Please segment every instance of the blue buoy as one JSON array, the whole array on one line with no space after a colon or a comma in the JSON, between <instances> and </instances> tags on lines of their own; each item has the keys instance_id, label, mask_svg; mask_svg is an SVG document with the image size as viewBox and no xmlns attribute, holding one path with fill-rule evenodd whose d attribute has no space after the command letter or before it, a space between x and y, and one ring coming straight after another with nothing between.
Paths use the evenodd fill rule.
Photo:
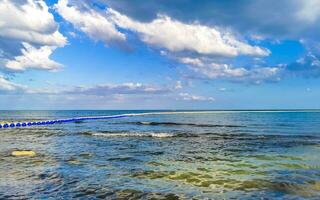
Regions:
<instances>
[{"instance_id":1,"label":"blue buoy","mask_svg":"<svg viewBox=\"0 0 320 200\"><path fill-rule=\"evenodd\" d=\"M27 125L24 121L22 124L23 128L24 127Z\"/></svg>"},{"instance_id":2,"label":"blue buoy","mask_svg":"<svg viewBox=\"0 0 320 200\"><path fill-rule=\"evenodd\" d=\"M20 125L22 124L18 122L16 125L18 127L22 126Z\"/></svg>"},{"instance_id":3,"label":"blue buoy","mask_svg":"<svg viewBox=\"0 0 320 200\"><path fill-rule=\"evenodd\" d=\"M4 124L3 127L5 128L9 128L9 125L8 124Z\"/></svg>"},{"instance_id":4,"label":"blue buoy","mask_svg":"<svg viewBox=\"0 0 320 200\"><path fill-rule=\"evenodd\" d=\"M27 126L31 126L32 124L33 123L29 122L28 121Z\"/></svg>"},{"instance_id":5,"label":"blue buoy","mask_svg":"<svg viewBox=\"0 0 320 200\"><path fill-rule=\"evenodd\" d=\"M13 124L12 122L10 125L11 128L14 128L15 126L14 122Z\"/></svg>"}]
</instances>

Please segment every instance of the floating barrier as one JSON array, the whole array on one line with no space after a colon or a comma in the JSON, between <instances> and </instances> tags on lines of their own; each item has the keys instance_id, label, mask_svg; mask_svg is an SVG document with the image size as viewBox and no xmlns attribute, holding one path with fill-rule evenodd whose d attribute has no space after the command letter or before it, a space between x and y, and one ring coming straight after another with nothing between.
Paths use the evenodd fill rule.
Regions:
<instances>
[{"instance_id":1,"label":"floating barrier","mask_svg":"<svg viewBox=\"0 0 320 200\"><path fill-rule=\"evenodd\" d=\"M48 120L44 121L26 122L15 122L7 123L0 124L0 129L18 128L23 127L38 126L49 125L65 123L74 122L78 122L88 120L95 120L110 119L121 118L130 116L130 114L126 114L124 115L103 116L86 117L72 118L66 119Z\"/></svg>"},{"instance_id":2,"label":"floating barrier","mask_svg":"<svg viewBox=\"0 0 320 200\"><path fill-rule=\"evenodd\" d=\"M100 120L113 119L129 117L137 116L152 115L165 115L186 114L208 114L217 112L215 111L186 111L184 112L180 111L178 112L159 112L139 113L122 114L118 115L100 116L79 117L75 118L60 119L50 120L41 121L25 122L15 122L7 123L9 122L1 123L0 124L0 129L19 128L23 127L40 126L50 125L74 122L78 122L90 120Z\"/></svg>"}]
</instances>

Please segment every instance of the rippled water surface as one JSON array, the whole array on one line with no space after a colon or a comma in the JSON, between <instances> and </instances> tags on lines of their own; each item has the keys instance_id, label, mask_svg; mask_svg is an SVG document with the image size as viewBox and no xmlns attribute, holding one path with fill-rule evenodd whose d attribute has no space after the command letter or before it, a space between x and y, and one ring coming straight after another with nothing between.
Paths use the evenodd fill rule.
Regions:
<instances>
[{"instance_id":1,"label":"rippled water surface","mask_svg":"<svg viewBox=\"0 0 320 200\"><path fill-rule=\"evenodd\" d=\"M232 199L255 199L260 198L285 199L320 199L320 112L218 112L201 114L150 115L108 120L86 121L35 127L8 129L0 129L0 199L48 199L90 198L123 199ZM18 121L41 120L86 116L108 115L146 111L1 111L0 121ZM33 150L38 155L31 157L15 157L10 154L15 150Z\"/></svg>"}]
</instances>

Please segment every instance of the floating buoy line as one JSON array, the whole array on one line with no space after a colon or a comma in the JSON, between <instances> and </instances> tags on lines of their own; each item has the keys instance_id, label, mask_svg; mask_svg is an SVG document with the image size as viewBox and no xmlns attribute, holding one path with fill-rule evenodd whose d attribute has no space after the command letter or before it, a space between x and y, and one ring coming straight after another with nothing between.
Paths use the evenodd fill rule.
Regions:
<instances>
[{"instance_id":1,"label":"floating buoy line","mask_svg":"<svg viewBox=\"0 0 320 200\"><path fill-rule=\"evenodd\" d=\"M216 111L187 111L185 112L179 111L175 112L158 112L138 113L122 114L118 115L100 116L79 117L75 118L59 119L51 120L39 121L19 122L4 123L0 123L0 129L19 128L29 127L34 126L44 126L58 124L74 122L78 122L90 120L100 120L113 119L130 117L134 116L155 115L163 115L184 114L205 114L216 113Z\"/></svg>"},{"instance_id":2,"label":"floating buoy line","mask_svg":"<svg viewBox=\"0 0 320 200\"><path fill-rule=\"evenodd\" d=\"M36 126L40 126L49 125L66 123L73 122L78 122L88 120L92 120L111 119L118 118L129 117L130 115L125 114L123 115L106 116L90 117L82 117L76 118L60 119L52 120L40 121L22 122L16 122L6 123L0 124L0 129L5 128L3 129L14 128L27 127Z\"/></svg>"}]
</instances>

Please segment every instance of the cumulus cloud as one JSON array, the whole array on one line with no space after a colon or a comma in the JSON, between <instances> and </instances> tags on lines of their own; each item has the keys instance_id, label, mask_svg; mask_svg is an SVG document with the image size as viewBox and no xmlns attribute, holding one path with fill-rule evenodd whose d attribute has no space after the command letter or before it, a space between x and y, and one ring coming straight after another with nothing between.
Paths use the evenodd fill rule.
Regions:
<instances>
[{"instance_id":1,"label":"cumulus cloud","mask_svg":"<svg viewBox=\"0 0 320 200\"><path fill-rule=\"evenodd\" d=\"M55 6L58 13L67 21L71 23L77 28L85 33L94 40L102 41L107 44L111 41L118 41L125 40L126 36L117 30L120 28L125 30L129 30L138 35L141 40L147 44L160 49L160 52L166 51L169 58L178 55L182 58L178 60L186 65L195 66L192 70L201 72L202 74L206 73L210 78L221 77L242 77L247 76L248 72L243 68L236 68L230 67L226 64L218 64L210 63L210 67L205 68L202 63L201 57L205 57L219 59L228 59L243 55L253 57L262 57L267 56L271 53L268 49L250 44L244 41L239 39L233 34L225 29L214 26L203 25L197 22L186 23L173 19L166 15L158 14L156 18L149 22L143 22L135 20L109 7L103 12L86 5L81 7L79 3L70 4L67 0L60 0ZM200 58L189 59L185 56L192 54Z\"/></svg>"},{"instance_id":2,"label":"cumulus cloud","mask_svg":"<svg viewBox=\"0 0 320 200\"><path fill-rule=\"evenodd\" d=\"M274 41L291 40L302 41L309 40L309 42L302 42L308 53L300 61L305 60L304 65L300 62L286 63L281 63L286 69L279 69L278 71L287 72L296 76L311 77L316 77L319 75L316 63L317 59L309 57L311 54L318 58L320 54L319 49L312 48L316 43L319 47L320 41L319 37L320 31L320 4L319 0L308 0L300 1L284 0L280 1L276 0L260 1L252 0L224 1L212 0L196 1L192 0L176 1L164 0L160 2L156 0L143 1L141 0L134 1L126 0L121 1L113 0L98 0L105 3L125 16L132 21L141 21L145 24L152 24L160 20L158 15L167 17L161 21L171 22L173 21L191 25L190 22L198 21L197 25L204 24L208 27L227 27L236 33L240 33L244 37L248 37L256 42L267 41ZM192 62L197 62L197 60L192 60ZM141 31L145 34L146 30ZM299 76L298 71L302 72ZM224 32L221 32L222 37ZM266 69L261 70L266 72Z\"/></svg>"},{"instance_id":3,"label":"cumulus cloud","mask_svg":"<svg viewBox=\"0 0 320 200\"><path fill-rule=\"evenodd\" d=\"M55 6L55 8L60 15L67 21L74 25L78 29L86 33L89 37L95 41L102 41L107 45L110 43L117 41L122 41L126 40L126 36L122 33L117 30L114 23L106 18L106 16L99 12L95 10L88 8L85 10L81 10L76 6L68 5L68 0L60 0Z\"/></svg>"},{"instance_id":4,"label":"cumulus cloud","mask_svg":"<svg viewBox=\"0 0 320 200\"><path fill-rule=\"evenodd\" d=\"M285 64L281 64L271 67L256 66L236 67L231 64L219 63L215 63L214 60L211 60L205 57L197 58L189 57L176 57L177 62L181 63L186 64L192 73L187 76L192 78L209 79L220 79L227 80L235 82L240 82L260 84L260 83L268 81L269 82L276 82L288 77L316 78L320 76L320 55L310 52L293 62Z\"/></svg>"},{"instance_id":5,"label":"cumulus cloud","mask_svg":"<svg viewBox=\"0 0 320 200\"><path fill-rule=\"evenodd\" d=\"M56 47L44 46L39 47L41 48L36 48L31 45L28 43L23 42L22 44L24 48L22 50L22 55L18 56L17 56L12 60L7 61L5 65L6 68L15 71L22 71L28 68L40 69L45 70L56 70L60 68L61 64L49 59L49 57L52 53L55 48Z\"/></svg>"},{"instance_id":6,"label":"cumulus cloud","mask_svg":"<svg viewBox=\"0 0 320 200\"><path fill-rule=\"evenodd\" d=\"M106 45L111 41L122 41L126 39L126 36L122 33L118 31L117 27L133 31L137 33L145 43L175 52L186 51L191 51L201 54L205 54L228 57L232 57L240 55L261 56L267 56L271 53L267 49L250 45L238 39L228 31L213 27L206 26L195 22L193 23L184 23L173 19L164 15L158 15L158 17L149 23L140 22L130 18L110 8L107 9L105 13L99 12L98 10L91 8L80 9L78 5L68 5L68 0L60 0L55 6L57 11L63 18L88 35L92 39L98 41L103 41Z\"/></svg>"},{"instance_id":7,"label":"cumulus cloud","mask_svg":"<svg viewBox=\"0 0 320 200\"><path fill-rule=\"evenodd\" d=\"M212 97L209 97L194 95L187 93L179 93L179 97L181 97L177 99L188 101L213 101L216 100Z\"/></svg>"},{"instance_id":8,"label":"cumulus cloud","mask_svg":"<svg viewBox=\"0 0 320 200\"><path fill-rule=\"evenodd\" d=\"M0 52L5 52L0 55L1 66L9 70L17 70L22 71L28 68L47 69L51 70L60 66L59 64L49 58L55 48L62 47L66 44L67 40L58 30L58 25L54 20L53 16L49 11L47 6L44 1L24 0L1 0L0 5ZM39 61L35 59L35 56L40 57Z\"/></svg>"},{"instance_id":9,"label":"cumulus cloud","mask_svg":"<svg viewBox=\"0 0 320 200\"><path fill-rule=\"evenodd\" d=\"M138 33L143 41L149 44L172 51L172 52L187 51L195 52L200 54L204 54L227 57L234 57L239 55L262 56L267 56L271 53L266 49L256 46L252 46L235 38L230 32L224 31L217 28L205 26L198 23L189 23L189 24L178 21L164 15L158 15L158 17L149 23L145 23L134 20L110 8L107 11L110 15L113 22L122 28L128 29Z\"/></svg>"},{"instance_id":10,"label":"cumulus cloud","mask_svg":"<svg viewBox=\"0 0 320 200\"><path fill-rule=\"evenodd\" d=\"M258 84L264 81L277 81L281 79L282 73L282 69L280 66L274 67L253 67L249 68L241 67L235 67L230 64L220 63L216 63L210 59L205 57L200 58L184 57L176 57L175 59L179 62L188 65L189 69L194 73L190 75L192 78L211 79L221 79L233 81L237 81L254 83Z\"/></svg>"},{"instance_id":11,"label":"cumulus cloud","mask_svg":"<svg viewBox=\"0 0 320 200\"><path fill-rule=\"evenodd\" d=\"M254 40L264 40L269 38L273 40L293 38L299 39L310 36L310 30L315 30L316 24L320 25L318 12L319 8L317 0L310 0L293 2L288 0L280 1L271 0L265 1L233 2L231 7L228 2L212 1L201 3L190 1L173 3L169 1L159 2L151 0L142 5L128 1L98 0L107 4L107 10L100 10L87 4L81 7L79 2L71 4L68 0L60 0L55 6L56 10L63 18L85 33L94 40L98 40L108 44L115 41L125 41L128 30L136 34L145 43L153 47L159 48L161 54L177 61L187 66L193 73L193 77L213 79L223 79L233 81L238 81L260 83L264 81L279 81L286 72L297 75L297 68L302 68L302 64L298 62L287 64L280 63L274 66L253 65L249 62L241 67L235 66L231 59L240 56L253 58L269 56L271 53L268 49L254 45L253 41L245 41L244 38L249 37ZM309 63L311 67L306 66L306 70L300 69L302 76L310 76L317 71L315 58ZM282 12L274 12L275 6L279 7ZM122 33L119 28L127 31ZM190 5L194 5L190 11Z\"/></svg>"},{"instance_id":12,"label":"cumulus cloud","mask_svg":"<svg viewBox=\"0 0 320 200\"><path fill-rule=\"evenodd\" d=\"M55 22L52 14L48 12L48 8L44 1L36 1L30 0L17 2L13 0L2 0L0 3L0 36L4 38L28 42L36 44L44 45L57 46L64 46L66 42L66 38L57 30L59 26Z\"/></svg>"},{"instance_id":13,"label":"cumulus cloud","mask_svg":"<svg viewBox=\"0 0 320 200\"><path fill-rule=\"evenodd\" d=\"M248 0L227 1L213 0L205 0L201 1L187 0L181 1L163 0L159 2L158 0L150 0L146 1L142 0L124 0L120 1L116 0L97 0L100 2L105 3L114 9L136 20L149 22L157 18L157 14L161 13L183 22L188 22L196 20L203 24L232 27L236 31L248 35L254 34L257 35L262 35L269 38L274 39L274 37L281 38L302 38L306 35L312 35L316 38L320 32L318 27L320 17L319 6L319 0L305 0L301 1L283 0L270 0L266 1Z\"/></svg>"}]
</instances>

